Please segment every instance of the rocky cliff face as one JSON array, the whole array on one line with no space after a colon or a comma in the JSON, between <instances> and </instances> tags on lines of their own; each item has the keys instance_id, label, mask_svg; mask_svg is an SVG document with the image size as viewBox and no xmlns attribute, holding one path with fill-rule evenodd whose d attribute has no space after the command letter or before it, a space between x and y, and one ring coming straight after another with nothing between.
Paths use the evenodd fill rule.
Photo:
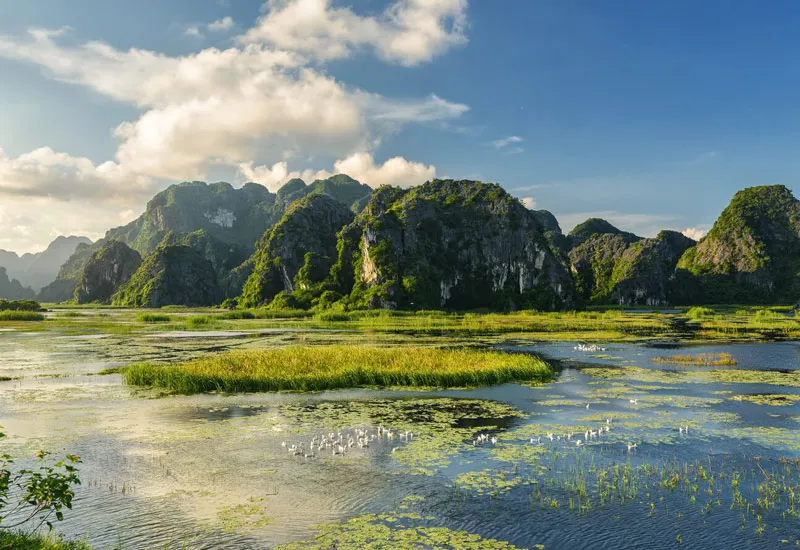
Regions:
<instances>
[{"instance_id":1,"label":"rocky cliff face","mask_svg":"<svg viewBox=\"0 0 800 550\"><path fill-rule=\"evenodd\" d=\"M153 308L169 305L183 305L193 307L206 306L219 304L223 299L223 293L218 283L213 265L191 246L161 244L148 255L127 283L112 297L112 304L129 307L148 307Z\"/></svg>"},{"instance_id":2,"label":"rocky cliff face","mask_svg":"<svg viewBox=\"0 0 800 550\"><path fill-rule=\"evenodd\" d=\"M25 287L16 279L9 279L5 267L0 267L0 299L15 300L27 300L35 298L35 293L31 288Z\"/></svg>"},{"instance_id":3,"label":"rocky cliff face","mask_svg":"<svg viewBox=\"0 0 800 550\"><path fill-rule=\"evenodd\" d=\"M55 280L41 289L36 298L41 302L48 302L57 303L72 300L77 282L80 277L84 267L89 261L94 253L102 248L106 241L102 239L92 244L82 243L78 245L73 253L60 268Z\"/></svg>"},{"instance_id":4,"label":"rocky cliff face","mask_svg":"<svg viewBox=\"0 0 800 550\"><path fill-rule=\"evenodd\" d=\"M280 209L276 209L275 196L261 185L250 183L237 190L227 183L208 184L201 182L186 182L171 186L157 195L148 203L145 213L126 226L113 229L107 232L106 239L121 241L142 254L146 254L157 246L168 233L190 233L202 229L216 239L225 243L242 245L251 252L256 241L280 216Z\"/></svg>"},{"instance_id":5,"label":"rocky cliff face","mask_svg":"<svg viewBox=\"0 0 800 550\"><path fill-rule=\"evenodd\" d=\"M700 287L696 296L686 296L687 300L713 303L736 302L795 302L800 293L800 202L782 184L749 188L736 193L728 207L724 210L709 233L692 249L688 250L680 260L679 267L686 283Z\"/></svg>"},{"instance_id":6,"label":"rocky cliff face","mask_svg":"<svg viewBox=\"0 0 800 550\"><path fill-rule=\"evenodd\" d=\"M492 307L505 309L531 307L550 309L574 305L574 297L571 278L552 251L535 215L497 185L471 181L435 180L409 190L382 188L374 192L365 208L353 223L342 231L338 247L339 257L330 274L331 284L343 293L349 292L349 302L354 307L396 307L453 308L460 309Z\"/></svg>"},{"instance_id":7,"label":"rocky cliff face","mask_svg":"<svg viewBox=\"0 0 800 550\"><path fill-rule=\"evenodd\" d=\"M293 203L278 223L264 235L258 246L252 262L252 272L244 286L240 301L242 305L252 307L269 302L280 292L291 294L297 292L310 291L311 287L325 279L336 257L337 233L353 219L353 215L346 205L324 194L315 193Z\"/></svg>"},{"instance_id":8,"label":"rocky cliff face","mask_svg":"<svg viewBox=\"0 0 800 550\"><path fill-rule=\"evenodd\" d=\"M666 306L672 301L673 278L678 260L687 249L695 244L693 240L673 231L663 231L653 239L633 238L617 230L613 232L587 236L582 243L571 250L569 255L578 293L587 303L604 304Z\"/></svg>"},{"instance_id":9,"label":"rocky cliff face","mask_svg":"<svg viewBox=\"0 0 800 550\"><path fill-rule=\"evenodd\" d=\"M142 263L141 257L138 253L119 241L107 241L100 249L94 252L82 271L74 291L74 301L79 304L96 302L103 303L110 302L112 295L123 285L127 282Z\"/></svg>"},{"instance_id":10,"label":"rocky cliff face","mask_svg":"<svg viewBox=\"0 0 800 550\"><path fill-rule=\"evenodd\" d=\"M212 236L208 231L199 230L186 234L170 233L165 238L168 244L188 246L194 249L206 259L210 261L217 275L219 281L223 280L235 268L247 260L250 255L247 247L233 243L226 243Z\"/></svg>"}]
</instances>

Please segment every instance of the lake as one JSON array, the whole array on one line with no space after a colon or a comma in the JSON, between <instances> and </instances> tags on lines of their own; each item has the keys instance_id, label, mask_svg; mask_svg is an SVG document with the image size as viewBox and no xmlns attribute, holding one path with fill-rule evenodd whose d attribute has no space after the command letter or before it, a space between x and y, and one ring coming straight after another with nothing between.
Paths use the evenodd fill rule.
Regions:
<instances>
[{"instance_id":1,"label":"lake","mask_svg":"<svg viewBox=\"0 0 800 550\"><path fill-rule=\"evenodd\" d=\"M623 548L772 548L800 541L800 382L800 344L793 342L697 345L608 343L592 353L576 349L578 342L539 342L517 338L494 345L509 351L538 354L559 367L557 379L546 385L511 384L479 389L414 391L352 390L305 394L270 394L173 396L123 385L120 374L97 375L135 360L173 360L228 349L278 345L298 339L296 331L209 331L193 334L77 334L16 330L0 331L0 377L13 378L0 384L0 421L10 437L6 443L16 456L30 456L39 448L82 455L81 480L73 510L56 529L67 536L86 538L95 548L269 548L281 545L302 548L357 547L366 540L383 540L392 547L425 548L437 541L442 547L487 548L491 538L522 548L572 549ZM731 367L688 367L653 362L653 358L676 354L729 353L738 363ZM333 342L341 335L329 331L308 337ZM748 371L745 384L737 371Z\"/></svg>"}]
</instances>

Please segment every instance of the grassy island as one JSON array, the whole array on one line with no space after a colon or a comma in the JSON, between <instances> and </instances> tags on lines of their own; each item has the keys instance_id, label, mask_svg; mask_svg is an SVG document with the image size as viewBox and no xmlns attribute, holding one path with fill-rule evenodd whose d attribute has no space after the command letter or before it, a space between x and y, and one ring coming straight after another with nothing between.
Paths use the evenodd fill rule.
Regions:
<instances>
[{"instance_id":1,"label":"grassy island","mask_svg":"<svg viewBox=\"0 0 800 550\"><path fill-rule=\"evenodd\" d=\"M127 384L165 388L178 393L188 394L212 391L235 392L283 391L312 391L371 386L440 387L484 386L522 380L548 381L554 372L542 359L527 355L467 349L443 349L416 347L382 348L335 346L293 346L277 349L237 351L206 357L180 364L166 366L149 363L138 363L127 368L124 374Z\"/></svg>"}]
</instances>

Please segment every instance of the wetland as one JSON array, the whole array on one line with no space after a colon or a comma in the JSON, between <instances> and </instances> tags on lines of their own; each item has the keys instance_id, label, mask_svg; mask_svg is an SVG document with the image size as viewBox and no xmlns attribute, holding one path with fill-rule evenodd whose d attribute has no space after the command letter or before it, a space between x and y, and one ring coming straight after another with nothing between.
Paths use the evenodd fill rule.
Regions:
<instances>
[{"instance_id":1,"label":"wetland","mask_svg":"<svg viewBox=\"0 0 800 550\"><path fill-rule=\"evenodd\" d=\"M58 534L94 549L241 548L550 548L773 548L800 544L800 347L795 317L731 310L692 319L677 311L596 311L556 314L345 313L327 316L172 308L144 314L122 308L51 309L39 320L0 320L0 422L7 436L2 449L18 457L33 456L38 449L80 454L80 485L64 521L54 524ZM200 385L191 391L131 376L138 364L155 371L203 367L205 375L220 362L238 365L255 358L291 382L291 354L310 365L328 352L343 361L371 351L387 364L430 366L398 382L365 356L371 370L350 387L342 383L309 387L285 384L274 391L237 391L263 388ZM487 378L462 375L478 356L488 363L512 357L517 371ZM444 356L458 377L422 375L435 367Z\"/></svg>"}]
</instances>

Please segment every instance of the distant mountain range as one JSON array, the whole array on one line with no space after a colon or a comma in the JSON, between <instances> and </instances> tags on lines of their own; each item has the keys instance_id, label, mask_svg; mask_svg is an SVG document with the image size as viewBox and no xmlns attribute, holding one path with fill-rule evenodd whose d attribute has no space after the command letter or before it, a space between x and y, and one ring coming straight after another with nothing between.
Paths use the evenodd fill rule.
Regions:
<instances>
[{"instance_id":1,"label":"distant mountain range","mask_svg":"<svg viewBox=\"0 0 800 550\"><path fill-rule=\"evenodd\" d=\"M112 229L97 243L73 237L54 242L36 263L27 258L25 266L44 265L44 259L62 250L60 268L38 295L39 300L115 303L119 305L154 307L170 304L247 306L342 308L553 309L612 304L661 306L706 303L795 303L800 297L800 204L784 186L753 187L738 192L710 231L699 243L675 231L663 231L651 239L620 230L603 219L588 219L565 236L551 212L529 210L498 185L474 181L437 180L406 190L386 186L375 190L342 174L308 184L292 179L275 194L252 182L237 190L227 183L188 182L171 186L151 199L144 214L126 226ZM0 274L0 294L26 295L27 274L15 285L12 269ZM71 256L62 252L71 245Z\"/></svg>"},{"instance_id":2,"label":"distant mountain range","mask_svg":"<svg viewBox=\"0 0 800 550\"><path fill-rule=\"evenodd\" d=\"M59 236L43 251L38 253L19 256L14 252L0 250L0 267L4 267L10 280L17 279L24 287L28 287L37 292L44 286L52 282L56 277L60 268L72 255L79 244L91 244L92 241L85 237L71 236L67 237ZM0 297L4 297L2 291L0 291Z\"/></svg>"}]
</instances>

